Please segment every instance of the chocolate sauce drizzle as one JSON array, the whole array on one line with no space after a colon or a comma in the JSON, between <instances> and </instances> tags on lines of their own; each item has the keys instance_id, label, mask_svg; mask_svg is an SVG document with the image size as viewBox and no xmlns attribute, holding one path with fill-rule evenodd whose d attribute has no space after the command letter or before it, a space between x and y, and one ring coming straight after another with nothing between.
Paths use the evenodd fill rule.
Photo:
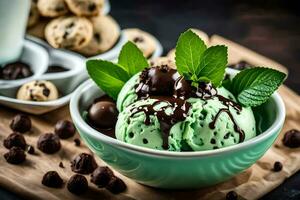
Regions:
<instances>
[{"instance_id":1,"label":"chocolate sauce drizzle","mask_svg":"<svg viewBox=\"0 0 300 200\"><path fill-rule=\"evenodd\" d=\"M158 119L160 123L160 129L162 133L163 141L163 146L161 146L165 149L168 149L168 139L170 130L172 126L178 122L183 121L186 117L188 112L191 105L186 101L178 98L168 97L164 97L161 96L157 97L150 97L156 99L156 100L153 104L138 106L140 107L136 107L131 110L131 117L138 113L143 112L144 112L145 116L146 116L145 121L144 120L145 125L150 125L151 121L150 117L151 115L155 115ZM157 106L161 103L163 103L164 101L167 105L163 106L157 110L154 108ZM171 108L173 112L170 116L166 114L166 110L168 109Z\"/></svg>"},{"instance_id":2,"label":"chocolate sauce drizzle","mask_svg":"<svg viewBox=\"0 0 300 200\"><path fill-rule=\"evenodd\" d=\"M156 115L160 123L160 128L162 133L163 143L163 149L168 149L168 139L171 127L178 122L185 120L191 106L186 100L191 97L198 98L205 100L211 99L217 97L221 103L227 107L219 110L215 117L209 125L210 129L214 129L218 118L223 112L227 113L234 125L234 130L239 133L239 142L245 141L245 132L238 126L231 113L229 108L233 107L239 115L242 107L233 101L221 95L217 94L217 90L213 87L211 83L200 82L197 88L192 86L190 81L186 80L181 76L180 76L176 70L172 69L164 65L162 66L147 68L140 74L140 82L135 87L135 91L138 96L138 99L148 99L146 98L157 99L153 104L139 106L131 110L131 117L140 112L144 113L146 117L144 122L147 126L151 124L150 115ZM168 104L156 110L154 107L164 102ZM167 115L165 110L171 108L173 112L171 115Z\"/></svg>"}]
</instances>

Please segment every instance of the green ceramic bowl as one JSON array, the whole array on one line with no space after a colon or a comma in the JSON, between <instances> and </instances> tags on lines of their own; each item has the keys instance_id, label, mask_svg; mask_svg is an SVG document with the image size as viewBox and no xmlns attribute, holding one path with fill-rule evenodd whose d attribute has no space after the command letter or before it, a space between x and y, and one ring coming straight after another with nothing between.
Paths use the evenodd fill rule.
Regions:
<instances>
[{"instance_id":1,"label":"green ceramic bowl","mask_svg":"<svg viewBox=\"0 0 300 200\"><path fill-rule=\"evenodd\" d=\"M104 94L90 79L79 87L74 93L71 99L70 106L70 110L72 118L82 138L92 151L114 169L126 176L140 183L150 186L161 188L175 188L179 189L203 187L216 184L227 180L247 169L259 159L270 147L277 137L283 125L285 117L285 109L284 104L280 96L275 92L268 102L254 110L258 124L258 128L261 132L257 137L236 145L220 149L195 152L174 152L154 150L125 143L107 136L95 130L86 123L82 117L82 113L92 103L93 99Z\"/></svg>"}]
</instances>

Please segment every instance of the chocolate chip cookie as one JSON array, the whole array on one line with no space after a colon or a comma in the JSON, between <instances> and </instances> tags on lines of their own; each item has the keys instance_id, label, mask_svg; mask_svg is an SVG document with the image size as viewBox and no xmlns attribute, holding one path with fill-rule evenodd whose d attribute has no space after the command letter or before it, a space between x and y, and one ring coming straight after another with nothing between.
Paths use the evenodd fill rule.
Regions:
<instances>
[{"instance_id":1,"label":"chocolate chip cookie","mask_svg":"<svg viewBox=\"0 0 300 200\"><path fill-rule=\"evenodd\" d=\"M39 18L40 15L38 10L37 5L33 0L31 3L30 13L29 14L27 25L27 27L31 27L35 25L38 22Z\"/></svg>"},{"instance_id":2,"label":"chocolate chip cookie","mask_svg":"<svg viewBox=\"0 0 300 200\"><path fill-rule=\"evenodd\" d=\"M99 16L90 18L93 25L94 33L93 31L93 36L90 42L84 47L80 49L77 49L78 52L87 56L92 56L97 54L102 53L112 48L117 41L120 35L120 28L116 21L110 16L106 16L99 15Z\"/></svg>"},{"instance_id":3,"label":"chocolate chip cookie","mask_svg":"<svg viewBox=\"0 0 300 200\"><path fill-rule=\"evenodd\" d=\"M89 20L85 18L81 17L73 16L69 16L67 17L61 17L53 20L46 26L45 33L45 37L49 44L55 48L65 48L69 49L74 50L82 48L87 45L88 45L92 38L93 34L93 26Z\"/></svg>"},{"instance_id":4,"label":"chocolate chip cookie","mask_svg":"<svg viewBox=\"0 0 300 200\"><path fill-rule=\"evenodd\" d=\"M95 16L99 14L104 4L104 0L65 0L69 8L75 15L80 16Z\"/></svg>"},{"instance_id":5,"label":"chocolate chip cookie","mask_svg":"<svg viewBox=\"0 0 300 200\"><path fill-rule=\"evenodd\" d=\"M150 58L153 53L156 49L156 44L155 39L153 36L146 32L136 28L130 28L124 30L125 35L128 39L128 40L133 42L140 48L143 53L145 57Z\"/></svg>"},{"instance_id":6,"label":"chocolate chip cookie","mask_svg":"<svg viewBox=\"0 0 300 200\"><path fill-rule=\"evenodd\" d=\"M56 17L61 16L67 13L68 11L68 9L66 5L64 0L39 0L37 4L38 9L41 15L47 17Z\"/></svg>"}]
</instances>

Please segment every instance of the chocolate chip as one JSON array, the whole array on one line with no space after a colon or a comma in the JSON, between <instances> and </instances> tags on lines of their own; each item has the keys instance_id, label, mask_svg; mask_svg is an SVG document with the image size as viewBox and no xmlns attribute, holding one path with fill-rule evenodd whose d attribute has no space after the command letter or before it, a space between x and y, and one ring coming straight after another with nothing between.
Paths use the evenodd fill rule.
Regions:
<instances>
[{"instance_id":1,"label":"chocolate chip","mask_svg":"<svg viewBox=\"0 0 300 200\"><path fill-rule=\"evenodd\" d=\"M300 131L295 129L293 129L288 131L287 131L284 136L283 140L282 140L284 145L291 148L295 148L300 147Z\"/></svg>"},{"instance_id":2,"label":"chocolate chip","mask_svg":"<svg viewBox=\"0 0 300 200\"><path fill-rule=\"evenodd\" d=\"M98 44L99 43L101 42L101 38L99 33L96 33L95 32L94 37Z\"/></svg>"},{"instance_id":3,"label":"chocolate chip","mask_svg":"<svg viewBox=\"0 0 300 200\"><path fill-rule=\"evenodd\" d=\"M29 145L27 147L27 152L30 154L34 154L35 152L35 150L33 146Z\"/></svg>"},{"instance_id":4,"label":"chocolate chip","mask_svg":"<svg viewBox=\"0 0 300 200\"><path fill-rule=\"evenodd\" d=\"M281 162L277 161L274 163L273 170L274 172L278 172L282 170L283 166Z\"/></svg>"},{"instance_id":5,"label":"chocolate chip","mask_svg":"<svg viewBox=\"0 0 300 200\"><path fill-rule=\"evenodd\" d=\"M88 6L88 10L92 12L93 11L95 10L97 6L96 5L95 3L90 3Z\"/></svg>"},{"instance_id":6,"label":"chocolate chip","mask_svg":"<svg viewBox=\"0 0 300 200\"><path fill-rule=\"evenodd\" d=\"M15 116L12 120L10 124L10 128L14 131L21 133L26 133L24 132L30 131L32 125L31 122L30 118L27 115L23 114L19 114Z\"/></svg>"},{"instance_id":7,"label":"chocolate chip","mask_svg":"<svg viewBox=\"0 0 300 200\"><path fill-rule=\"evenodd\" d=\"M97 167L98 166L93 156L89 154L85 153L82 153L78 155L71 161L71 168L73 172L83 174L89 174L93 172Z\"/></svg>"},{"instance_id":8,"label":"chocolate chip","mask_svg":"<svg viewBox=\"0 0 300 200\"><path fill-rule=\"evenodd\" d=\"M4 139L3 143L4 147L7 147L5 148L10 149L15 146L15 147L19 147L24 150L25 150L26 146L26 142L24 136L18 133L14 133L10 134L6 139Z\"/></svg>"},{"instance_id":9,"label":"chocolate chip","mask_svg":"<svg viewBox=\"0 0 300 200\"><path fill-rule=\"evenodd\" d=\"M57 188L61 188L63 184L63 180L62 179L56 171L49 171L43 176L42 183L42 184L48 187Z\"/></svg>"},{"instance_id":10,"label":"chocolate chip","mask_svg":"<svg viewBox=\"0 0 300 200\"><path fill-rule=\"evenodd\" d=\"M50 154L52 154L58 151L61 147L60 141L58 136L54 134L50 133L45 133L47 134L40 135L38 140L37 145L38 149L45 153Z\"/></svg>"},{"instance_id":11,"label":"chocolate chip","mask_svg":"<svg viewBox=\"0 0 300 200\"><path fill-rule=\"evenodd\" d=\"M62 162L60 162L59 165L60 168L65 168Z\"/></svg>"},{"instance_id":12,"label":"chocolate chip","mask_svg":"<svg viewBox=\"0 0 300 200\"><path fill-rule=\"evenodd\" d=\"M26 160L26 156L24 150L19 147L13 147L9 150L10 151L6 153L5 152L4 157L8 163L15 164L19 164L25 161Z\"/></svg>"},{"instance_id":13,"label":"chocolate chip","mask_svg":"<svg viewBox=\"0 0 300 200\"><path fill-rule=\"evenodd\" d=\"M69 192L74 193L72 194L80 195L84 193L88 190L88 183L87 179L83 176L78 174L74 174L69 180L67 184L67 188Z\"/></svg>"},{"instance_id":14,"label":"chocolate chip","mask_svg":"<svg viewBox=\"0 0 300 200\"><path fill-rule=\"evenodd\" d=\"M61 120L56 123L54 132L62 139L66 139L71 137L74 136L74 135L76 131L75 127L73 123L67 120Z\"/></svg>"},{"instance_id":15,"label":"chocolate chip","mask_svg":"<svg viewBox=\"0 0 300 200\"><path fill-rule=\"evenodd\" d=\"M135 37L133 40L134 43L139 43L144 41L145 40L141 37Z\"/></svg>"},{"instance_id":16,"label":"chocolate chip","mask_svg":"<svg viewBox=\"0 0 300 200\"><path fill-rule=\"evenodd\" d=\"M112 170L108 167L97 167L93 172L91 176L91 182L98 186L99 187L106 187L114 175Z\"/></svg>"},{"instance_id":17,"label":"chocolate chip","mask_svg":"<svg viewBox=\"0 0 300 200\"><path fill-rule=\"evenodd\" d=\"M46 72L47 73L54 73L67 71L69 70L64 67L60 66L52 65L53 66L49 66Z\"/></svg>"},{"instance_id":18,"label":"chocolate chip","mask_svg":"<svg viewBox=\"0 0 300 200\"><path fill-rule=\"evenodd\" d=\"M81 142L80 139L76 138L74 140L75 146L80 146Z\"/></svg>"},{"instance_id":19,"label":"chocolate chip","mask_svg":"<svg viewBox=\"0 0 300 200\"><path fill-rule=\"evenodd\" d=\"M112 176L112 178L106 187L106 189L107 189L111 192L115 194L121 193L122 192L126 190L126 188L127 188L125 183L119 178L114 176L113 178Z\"/></svg>"},{"instance_id":20,"label":"chocolate chip","mask_svg":"<svg viewBox=\"0 0 300 200\"><path fill-rule=\"evenodd\" d=\"M6 80L13 80L25 78L33 75L33 73L30 68L30 66L25 63L19 62L13 62L15 63L10 63L5 65L2 69L0 78Z\"/></svg>"},{"instance_id":21,"label":"chocolate chip","mask_svg":"<svg viewBox=\"0 0 300 200\"><path fill-rule=\"evenodd\" d=\"M50 93L50 90L48 88L44 88L42 92L44 96L48 97Z\"/></svg>"},{"instance_id":22,"label":"chocolate chip","mask_svg":"<svg viewBox=\"0 0 300 200\"><path fill-rule=\"evenodd\" d=\"M231 191L227 193L226 196L226 200L237 200L238 199L238 195L235 191Z\"/></svg>"}]
</instances>

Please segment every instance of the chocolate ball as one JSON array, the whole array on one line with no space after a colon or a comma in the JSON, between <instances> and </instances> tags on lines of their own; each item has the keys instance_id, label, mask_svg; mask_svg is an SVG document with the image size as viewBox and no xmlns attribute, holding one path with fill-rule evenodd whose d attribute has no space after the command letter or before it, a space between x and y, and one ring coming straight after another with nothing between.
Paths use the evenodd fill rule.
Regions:
<instances>
[{"instance_id":1,"label":"chocolate ball","mask_svg":"<svg viewBox=\"0 0 300 200\"><path fill-rule=\"evenodd\" d=\"M87 179L83 176L78 174L74 174L69 180L67 184L67 189L72 193L78 195L85 193L88 189L88 183Z\"/></svg>"},{"instance_id":2,"label":"chocolate ball","mask_svg":"<svg viewBox=\"0 0 300 200\"><path fill-rule=\"evenodd\" d=\"M0 78L6 80L13 80L25 78L33 75L33 74L30 68L26 63L18 62L13 62L15 63L10 63L5 65L1 71L1 76Z\"/></svg>"},{"instance_id":3,"label":"chocolate ball","mask_svg":"<svg viewBox=\"0 0 300 200\"><path fill-rule=\"evenodd\" d=\"M98 186L99 187L106 187L114 175L112 170L108 167L98 167L98 168L94 170L91 176L91 182Z\"/></svg>"},{"instance_id":4,"label":"chocolate ball","mask_svg":"<svg viewBox=\"0 0 300 200\"><path fill-rule=\"evenodd\" d=\"M98 166L93 156L89 154L85 153L82 153L78 155L71 161L71 168L73 172L83 174L89 174L93 172L97 167Z\"/></svg>"},{"instance_id":5,"label":"chocolate ball","mask_svg":"<svg viewBox=\"0 0 300 200\"><path fill-rule=\"evenodd\" d=\"M282 140L284 145L291 148L295 148L300 147L300 131L295 129L293 129L288 131L287 131L284 136L283 140Z\"/></svg>"},{"instance_id":6,"label":"chocolate ball","mask_svg":"<svg viewBox=\"0 0 300 200\"><path fill-rule=\"evenodd\" d=\"M52 154L60 150L61 146L59 137L57 135L50 133L45 133L47 134L40 135L38 140L37 145L38 149L47 154Z\"/></svg>"},{"instance_id":7,"label":"chocolate ball","mask_svg":"<svg viewBox=\"0 0 300 200\"><path fill-rule=\"evenodd\" d=\"M24 150L25 150L26 146L26 142L24 136L18 133L14 133L10 134L6 139L4 139L3 143L4 147L7 147L5 148L10 149L15 146L15 147L19 147Z\"/></svg>"},{"instance_id":8,"label":"chocolate ball","mask_svg":"<svg viewBox=\"0 0 300 200\"><path fill-rule=\"evenodd\" d=\"M179 73L174 69L171 68L166 65L161 65L163 66L158 66L145 69L140 76L140 84L136 87L136 91L139 96L142 97L146 97L147 95L154 96L172 96L175 82L179 77Z\"/></svg>"},{"instance_id":9,"label":"chocolate ball","mask_svg":"<svg viewBox=\"0 0 300 200\"><path fill-rule=\"evenodd\" d=\"M31 125L31 120L27 115L23 114L19 114L15 116L12 120L10 124L10 128L14 131L21 133L26 133L24 132L30 131L32 124Z\"/></svg>"},{"instance_id":10,"label":"chocolate ball","mask_svg":"<svg viewBox=\"0 0 300 200\"><path fill-rule=\"evenodd\" d=\"M76 131L75 127L73 123L67 120L61 120L56 123L54 131L56 135L57 135L62 139L66 139L71 137L74 136L74 135Z\"/></svg>"},{"instance_id":11,"label":"chocolate ball","mask_svg":"<svg viewBox=\"0 0 300 200\"><path fill-rule=\"evenodd\" d=\"M62 179L56 171L49 171L43 176L42 183L42 184L48 187L55 188L61 188L63 184L63 180Z\"/></svg>"},{"instance_id":12,"label":"chocolate ball","mask_svg":"<svg viewBox=\"0 0 300 200\"><path fill-rule=\"evenodd\" d=\"M15 164L19 164L25 161L26 160L26 156L24 150L22 148L18 147L13 147L9 150L10 151L6 153L5 152L4 157L8 163Z\"/></svg>"},{"instance_id":13,"label":"chocolate ball","mask_svg":"<svg viewBox=\"0 0 300 200\"><path fill-rule=\"evenodd\" d=\"M91 124L97 128L107 129L108 128L114 128L117 121L118 113L118 111L115 103L107 101L100 101L93 104L92 105L89 109L88 112L88 119Z\"/></svg>"},{"instance_id":14,"label":"chocolate ball","mask_svg":"<svg viewBox=\"0 0 300 200\"><path fill-rule=\"evenodd\" d=\"M121 193L122 192L126 190L126 188L127 188L125 183L120 178L113 176L110 181L106 187L106 189L107 189L111 192L115 194Z\"/></svg>"}]
</instances>

